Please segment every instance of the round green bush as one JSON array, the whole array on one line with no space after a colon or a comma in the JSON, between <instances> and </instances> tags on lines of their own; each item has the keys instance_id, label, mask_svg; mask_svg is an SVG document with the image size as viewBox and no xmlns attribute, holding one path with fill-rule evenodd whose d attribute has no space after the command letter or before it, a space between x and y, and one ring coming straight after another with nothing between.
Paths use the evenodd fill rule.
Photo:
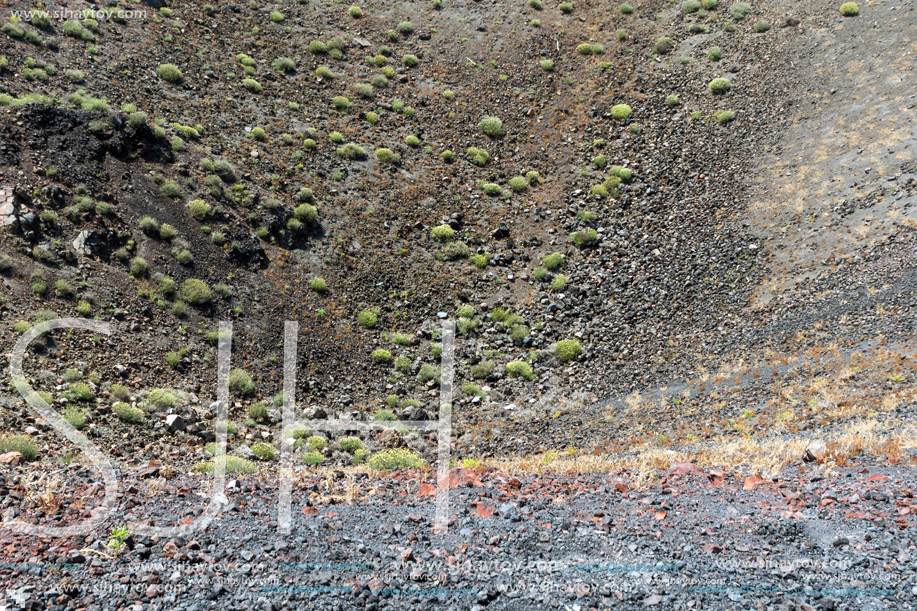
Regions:
<instances>
[{"instance_id":1,"label":"round green bush","mask_svg":"<svg viewBox=\"0 0 917 611\"><path fill-rule=\"evenodd\" d=\"M176 83L182 80L183 76L181 70L174 64L170 63L160 64L157 70L157 75L164 80L171 83Z\"/></svg>"},{"instance_id":2,"label":"round green bush","mask_svg":"<svg viewBox=\"0 0 917 611\"><path fill-rule=\"evenodd\" d=\"M554 253L547 255L542 258L542 263L546 269L553 271L561 267L565 263L565 258L563 254L558 252L554 252Z\"/></svg>"},{"instance_id":3,"label":"round green bush","mask_svg":"<svg viewBox=\"0 0 917 611\"><path fill-rule=\"evenodd\" d=\"M392 359L392 355L390 351L380 348L372 351L371 357L375 362L382 363L390 363Z\"/></svg>"},{"instance_id":4,"label":"round green bush","mask_svg":"<svg viewBox=\"0 0 917 611\"><path fill-rule=\"evenodd\" d=\"M326 448L327 444L327 440L323 436L317 435L312 435L306 440L306 444L310 451L320 451Z\"/></svg>"},{"instance_id":5,"label":"round green bush","mask_svg":"<svg viewBox=\"0 0 917 611\"><path fill-rule=\"evenodd\" d=\"M661 37L655 42L654 47L655 52L660 55L666 55L671 52L674 48L674 42L671 38L667 37Z\"/></svg>"},{"instance_id":6,"label":"round green bush","mask_svg":"<svg viewBox=\"0 0 917 611\"><path fill-rule=\"evenodd\" d=\"M211 210L210 204L200 199L191 200L187 205L189 210L189 211L194 218L200 221L204 220L209 214Z\"/></svg>"},{"instance_id":7,"label":"round green bush","mask_svg":"<svg viewBox=\"0 0 917 611\"><path fill-rule=\"evenodd\" d=\"M232 393L237 396L248 396L253 394L255 390L255 385L250 376L246 371L240 368L235 368L230 371L229 378L229 388Z\"/></svg>"},{"instance_id":8,"label":"round green bush","mask_svg":"<svg viewBox=\"0 0 917 611\"><path fill-rule=\"evenodd\" d=\"M266 420L269 416L267 405L263 402L259 401L249 406L248 411L249 418L257 422Z\"/></svg>"},{"instance_id":9,"label":"round green bush","mask_svg":"<svg viewBox=\"0 0 917 611\"><path fill-rule=\"evenodd\" d=\"M753 11L751 5L745 2L737 2L730 6L728 10L731 17L736 20L742 20Z\"/></svg>"},{"instance_id":10,"label":"round green bush","mask_svg":"<svg viewBox=\"0 0 917 611\"><path fill-rule=\"evenodd\" d=\"M196 306L201 306L210 303L212 296L211 290L208 284L201 280L192 278L187 280L182 284L181 291L181 296L182 300Z\"/></svg>"},{"instance_id":11,"label":"round green bush","mask_svg":"<svg viewBox=\"0 0 917 611\"><path fill-rule=\"evenodd\" d=\"M432 228L431 235L436 242L446 242L451 241L454 237L454 231L448 224L443 224Z\"/></svg>"},{"instance_id":12,"label":"round green bush","mask_svg":"<svg viewBox=\"0 0 917 611\"><path fill-rule=\"evenodd\" d=\"M344 437L339 440L339 445L342 451L346 452L350 454L354 454L358 450L362 448L362 444L361 440L357 437L351 436L347 436L349 437Z\"/></svg>"},{"instance_id":13,"label":"round green bush","mask_svg":"<svg viewBox=\"0 0 917 611\"><path fill-rule=\"evenodd\" d=\"M579 357L582 352L581 344L576 340L561 340L555 345L554 354L562 363L566 363Z\"/></svg>"},{"instance_id":14,"label":"round green bush","mask_svg":"<svg viewBox=\"0 0 917 611\"><path fill-rule=\"evenodd\" d=\"M527 380L532 380L534 376L531 366L527 363L523 361L514 361L507 363L506 368L507 374L511 377L521 377Z\"/></svg>"},{"instance_id":15,"label":"round green bush","mask_svg":"<svg viewBox=\"0 0 917 611\"><path fill-rule=\"evenodd\" d=\"M730 90L731 86L731 82L725 78L715 78L709 83L708 87L711 92L715 94L722 94Z\"/></svg>"},{"instance_id":16,"label":"round green bush","mask_svg":"<svg viewBox=\"0 0 917 611\"><path fill-rule=\"evenodd\" d=\"M377 315L373 311L369 310L364 310L358 313L358 321L363 327L368 328L374 328L377 323Z\"/></svg>"},{"instance_id":17,"label":"round green bush","mask_svg":"<svg viewBox=\"0 0 917 611\"><path fill-rule=\"evenodd\" d=\"M383 450L371 456L367 463L369 467L374 470L389 470L401 468L415 468L423 466L425 463L423 459L412 451L402 448L395 448L393 449Z\"/></svg>"},{"instance_id":18,"label":"round green bush","mask_svg":"<svg viewBox=\"0 0 917 611\"><path fill-rule=\"evenodd\" d=\"M493 138L498 138L504 135L502 120L498 117L494 116L485 116L478 125L486 135Z\"/></svg>"},{"instance_id":19,"label":"round green bush","mask_svg":"<svg viewBox=\"0 0 917 611\"><path fill-rule=\"evenodd\" d=\"M857 16L859 13L859 8L857 2L846 2L841 5L840 10L841 15L846 17L853 16Z\"/></svg>"},{"instance_id":20,"label":"round green bush","mask_svg":"<svg viewBox=\"0 0 917 611\"><path fill-rule=\"evenodd\" d=\"M376 411L373 417L374 420L383 422L388 421L393 421L397 420L397 416L390 410L385 409L381 409ZM394 401L392 407L397 406L398 402L397 396L393 395L390 397L394 397ZM387 398L387 403L392 403L388 400Z\"/></svg>"},{"instance_id":21,"label":"round green bush","mask_svg":"<svg viewBox=\"0 0 917 611\"><path fill-rule=\"evenodd\" d=\"M363 13L361 8L353 4L348 10L348 14L353 18L357 19L361 18Z\"/></svg>"},{"instance_id":22,"label":"round green bush","mask_svg":"<svg viewBox=\"0 0 917 611\"><path fill-rule=\"evenodd\" d=\"M522 192L528 189L529 185L528 181L525 177L521 176L516 176L511 178L509 182L509 186L512 191L518 193Z\"/></svg>"},{"instance_id":23,"label":"round green bush","mask_svg":"<svg viewBox=\"0 0 917 611\"><path fill-rule=\"evenodd\" d=\"M310 288L314 291L320 293L324 292L326 289L326 282L323 278L319 277L314 277L310 282Z\"/></svg>"},{"instance_id":24,"label":"round green bush","mask_svg":"<svg viewBox=\"0 0 917 611\"><path fill-rule=\"evenodd\" d=\"M611 112L613 118L618 119L628 119L632 114L632 110L630 106L626 104L618 104L612 107Z\"/></svg>"},{"instance_id":25,"label":"round green bush","mask_svg":"<svg viewBox=\"0 0 917 611\"><path fill-rule=\"evenodd\" d=\"M268 443L258 442L251 446L252 453L261 460L266 461L272 461L276 459L276 452L274 447Z\"/></svg>"}]
</instances>

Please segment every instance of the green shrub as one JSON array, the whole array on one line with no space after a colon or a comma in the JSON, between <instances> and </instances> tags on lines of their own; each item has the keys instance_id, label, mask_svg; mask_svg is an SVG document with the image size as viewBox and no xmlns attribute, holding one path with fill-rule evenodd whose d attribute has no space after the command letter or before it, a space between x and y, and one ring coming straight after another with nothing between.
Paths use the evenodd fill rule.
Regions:
<instances>
[{"instance_id":1,"label":"green shrub","mask_svg":"<svg viewBox=\"0 0 917 611\"><path fill-rule=\"evenodd\" d=\"M250 405L247 411L249 418L254 421L259 422L267 420L269 416L267 405L263 402L258 401Z\"/></svg>"},{"instance_id":2,"label":"green shrub","mask_svg":"<svg viewBox=\"0 0 917 611\"><path fill-rule=\"evenodd\" d=\"M130 396L130 389L124 385L118 384L112 384L109 390L112 395L117 398L123 401L127 400Z\"/></svg>"},{"instance_id":3,"label":"green shrub","mask_svg":"<svg viewBox=\"0 0 917 611\"><path fill-rule=\"evenodd\" d=\"M129 266L130 274L135 277L141 277L146 275L148 271L148 264L146 260L140 257L134 257L130 262Z\"/></svg>"},{"instance_id":4,"label":"green shrub","mask_svg":"<svg viewBox=\"0 0 917 611\"><path fill-rule=\"evenodd\" d=\"M716 78L709 82L708 88L711 92L715 94L722 94L730 90L731 86L731 82L725 78Z\"/></svg>"},{"instance_id":5,"label":"green shrub","mask_svg":"<svg viewBox=\"0 0 917 611\"><path fill-rule=\"evenodd\" d=\"M263 86L257 81L253 79L247 78L241 81L243 87L252 92L259 93L263 92Z\"/></svg>"},{"instance_id":6,"label":"green shrub","mask_svg":"<svg viewBox=\"0 0 917 611\"><path fill-rule=\"evenodd\" d=\"M666 97L665 102L666 106L671 107L678 106L680 103L679 97L676 95L670 95Z\"/></svg>"},{"instance_id":7,"label":"green shrub","mask_svg":"<svg viewBox=\"0 0 917 611\"><path fill-rule=\"evenodd\" d=\"M571 233L569 237L571 242L578 247L588 246L594 244L597 240L597 230L589 228L591 229L580 230Z\"/></svg>"},{"instance_id":8,"label":"green shrub","mask_svg":"<svg viewBox=\"0 0 917 611\"><path fill-rule=\"evenodd\" d=\"M338 148L336 152L341 157L348 160L361 160L366 158L366 153L364 149L355 143L348 143L343 146Z\"/></svg>"},{"instance_id":9,"label":"green shrub","mask_svg":"<svg viewBox=\"0 0 917 611\"><path fill-rule=\"evenodd\" d=\"M397 416L391 411L386 409L381 409L376 411L373 417L374 421L393 421L397 420ZM397 398L395 395L395 405L397 405Z\"/></svg>"},{"instance_id":10,"label":"green shrub","mask_svg":"<svg viewBox=\"0 0 917 611\"><path fill-rule=\"evenodd\" d=\"M308 47L310 52L314 54L324 54L328 52L328 46L323 42L318 40L314 40L310 42Z\"/></svg>"},{"instance_id":11,"label":"green shrub","mask_svg":"<svg viewBox=\"0 0 917 611\"><path fill-rule=\"evenodd\" d=\"M549 72L553 71L554 67L554 62L550 59L540 60L539 65L545 72Z\"/></svg>"},{"instance_id":12,"label":"green shrub","mask_svg":"<svg viewBox=\"0 0 917 611\"><path fill-rule=\"evenodd\" d=\"M272 22L279 23L285 20L285 15L279 11L275 10L272 10L269 15Z\"/></svg>"},{"instance_id":13,"label":"green shrub","mask_svg":"<svg viewBox=\"0 0 917 611\"><path fill-rule=\"evenodd\" d=\"M259 459L263 461L272 461L276 459L276 449L271 445L264 442L259 442L252 445L251 448L252 453Z\"/></svg>"},{"instance_id":14,"label":"green shrub","mask_svg":"<svg viewBox=\"0 0 917 611\"><path fill-rule=\"evenodd\" d=\"M722 52L719 46L715 46L708 49L706 54L708 59L715 62L720 60L722 56Z\"/></svg>"},{"instance_id":15,"label":"green shrub","mask_svg":"<svg viewBox=\"0 0 917 611\"><path fill-rule=\"evenodd\" d=\"M170 408L179 404L181 400L176 394L168 390L160 388L152 390L146 395L145 400L146 403L161 409Z\"/></svg>"},{"instance_id":16,"label":"green shrub","mask_svg":"<svg viewBox=\"0 0 917 611\"><path fill-rule=\"evenodd\" d=\"M340 439L338 443L342 451L353 454L358 450L362 448L362 442L358 437L348 436Z\"/></svg>"},{"instance_id":17,"label":"green shrub","mask_svg":"<svg viewBox=\"0 0 917 611\"><path fill-rule=\"evenodd\" d=\"M747 2L737 2L730 6L728 10L731 17L736 20L743 20L746 16L752 12L752 8Z\"/></svg>"},{"instance_id":18,"label":"green shrub","mask_svg":"<svg viewBox=\"0 0 917 611\"><path fill-rule=\"evenodd\" d=\"M702 7L701 3L697 0L687 0L682 3L681 7L684 12L689 14L698 12Z\"/></svg>"},{"instance_id":19,"label":"green shrub","mask_svg":"<svg viewBox=\"0 0 917 611\"><path fill-rule=\"evenodd\" d=\"M417 377L418 382L423 383L433 380L438 380L440 375L439 369L433 365L425 362L421 367Z\"/></svg>"},{"instance_id":20,"label":"green shrub","mask_svg":"<svg viewBox=\"0 0 917 611\"><path fill-rule=\"evenodd\" d=\"M562 291L566 286L568 279L567 275L561 274L556 274L552 280L551 284L553 290L558 291Z\"/></svg>"},{"instance_id":21,"label":"green shrub","mask_svg":"<svg viewBox=\"0 0 917 611\"><path fill-rule=\"evenodd\" d=\"M392 355L390 351L380 348L372 351L371 358L375 361L381 363L390 363L392 359Z\"/></svg>"},{"instance_id":22,"label":"green shrub","mask_svg":"<svg viewBox=\"0 0 917 611\"><path fill-rule=\"evenodd\" d=\"M409 68L414 67L418 64L419 60L415 55L411 54L405 54L402 58L402 63L404 66Z\"/></svg>"},{"instance_id":23,"label":"green shrub","mask_svg":"<svg viewBox=\"0 0 917 611\"><path fill-rule=\"evenodd\" d=\"M285 57L279 57L274 60L272 64L272 68L278 73L283 74L290 72L295 69L295 62L293 59Z\"/></svg>"},{"instance_id":24,"label":"green shrub","mask_svg":"<svg viewBox=\"0 0 917 611\"><path fill-rule=\"evenodd\" d=\"M310 451L320 451L324 450L327 446L327 442L326 438L320 435L312 435L306 440L306 444Z\"/></svg>"},{"instance_id":25,"label":"green shrub","mask_svg":"<svg viewBox=\"0 0 917 611\"><path fill-rule=\"evenodd\" d=\"M205 452L212 456L224 456L226 453L225 449L222 445L212 442L205 445L203 449Z\"/></svg>"},{"instance_id":26,"label":"green shrub","mask_svg":"<svg viewBox=\"0 0 917 611\"><path fill-rule=\"evenodd\" d=\"M410 357L404 356L398 356L394 362L394 366L396 370L403 373L407 373L410 369L412 365L412 361Z\"/></svg>"},{"instance_id":27,"label":"green shrub","mask_svg":"<svg viewBox=\"0 0 917 611\"><path fill-rule=\"evenodd\" d=\"M65 421L77 430L84 428L87 422L87 417L85 413L73 407L68 407L64 412L63 417Z\"/></svg>"},{"instance_id":28,"label":"green shrub","mask_svg":"<svg viewBox=\"0 0 917 611\"><path fill-rule=\"evenodd\" d=\"M323 455L319 452L311 451L306 453L302 457L302 462L308 465L320 464L324 459Z\"/></svg>"},{"instance_id":29,"label":"green shrub","mask_svg":"<svg viewBox=\"0 0 917 611\"><path fill-rule=\"evenodd\" d=\"M654 50L657 54L662 55L666 55L671 52L674 48L674 42L671 38L667 37L661 37L655 42L654 46Z\"/></svg>"},{"instance_id":30,"label":"green shrub","mask_svg":"<svg viewBox=\"0 0 917 611\"><path fill-rule=\"evenodd\" d=\"M211 211L210 204L200 199L190 200L187 206L192 216L199 221L204 221Z\"/></svg>"},{"instance_id":31,"label":"green shrub","mask_svg":"<svg viewBox=\"0 0 917 611\"><path fill-rule=\"evenodd\" d=\"M160 64L157 70L157 75L164 80L171 83L176 83L182 80L183 76L181 70L174 64L166 63L164 64Z\"/></svg>"},{"instance_id":32,"label":"green shrub","mask_svg":"<svg viewBox=\"0 0 917 611\"><path fill-rule=\"evenodd\" d=\"M609 168L609 173L614 177L626 182L630 180L633 174L632 170L616 165L614 165Z\"/></svg>"},{"instance_id":33,"label":"green shrub","mask_svg":"<svg viewBox=\"0 0 917 611\"><path fill-rule=\"evenodd\" d=\"M11 452L17 452L21 453L24 459L30 462L36 460L38 455L37 447L33 440L27 436L13 435L4 435L0 437L0 454Z\"/></svg>"},{"instance_id":34,"label":"green shrub","mask_svg":"<svg viewBox=\"0 0 917 611\"><path fill-rule=\"evenodd\" d=\"M490 158L489 154L486 150L476 147L469 147L466 152L471 159L473 163L479 166L483 166L486 165Z\"/></svg>"},{"instance_id":35,"label":"green shrub","mask_svg":"<svg viewBox=\"0 0 917 611\"><path fill-rule=\"evenodd\" d=\"M489 361L483 361L472 366L470 370L472 377L476 379L485 379L491 375L495 366L493 362Z\"/></svg>"},{"instance_id":36,"label":"green shrub","mask_svg":"<svg viewBox=\"0 0 917 611\"><path fill-rule=\"evenodd\" d=\"M314 291L320 293L324 292L326 289L326 282L323 278L319 277L314 277L310 282L310 288Z\"/></svg>"},{"instance_id":37,"label":"green shrub","mask_svg":"<svg viewBox=\"0 0 917 611\"><path fill-rule=\"evenodd\" d=\"M232 393L237 396L248 396L253 394L255 390L255 385L250 376L247 372L240 368L235 368L230 371L229 378L229 388Z\"/></svg>"},{"instance_id":38,"label":"green shrub","mask_svg":"<svg viewBox=\"0 0 917 611\"><path fill-rule=\"evenodd\" d=\"M132 407L126 403L122 402L118 402L113 405L112 411L121 421L132 423L138 423L144 420L145 415L143 411L137 408Z\"/></svg>"},{"instance_id":39,"label":"green shrub","mask_svg":"<svg viewBox=\"0 0 917 611\"><path fill-rule=\"evenodd\" d=\"M516 193L521 193L528 189L529 185L528 181L525 177L521 176L516 176L511 178L509 182L509 186L512 191Z\"/></svg>"},{"instance_id":40,"label":"green shrub","mask_svg":"<svg viewBox=\"0 0 917 611\"><path fill-rule=\"evenodd\" d=\"M490 255L489 253L483 253L479 254L474 254L469 257L469 259L477 268L482 269L486 267L489 261Z\"/></svg>"},{"instance_id":41,"label":"green shrub","mask_svg":"<svg viewBox=\"0 0 917 611\"><path fill-rule=\"evenodd\" d=\"M542 265L549 270L553 271L561 267L565 263L565 258L563 254L558 252L554 252L554 253L547 255L542 258Z\"/></svg>"},{"instance_id":42,"label":"green shrub","mask_svg":"<svg viewBox=\"0 0 917 611\"><path fill-rule=\"evenodd\" d=\"M390 470L402 468L418 468L425 465L425 461L419 456L410 450L399 448L383 450L371 456L367 463L370 468L374 470Z\"/></svg>"},{"instance_id":43,"label":"green shrub","mask_svg":"<svg viewBox=\"0 0 917 611\"><path fill-rule=\"evenodd\" d=\"M716 8L718 4L718 0L702 0L702 7L706 10L712 10Z\"/></svg>"},{"instance_id":44,"label":"green shrub","mask_svg":"<svg viewBox=\"0 0 917 611\"><path fill-rule=\"evenodd\" d=\"M388 148L377 148L375 152L377 158L381 161L385 163L398 163L400 160L400 155Z\"/></svg>"},{"instance_id":45,"label":"green shrub","mask_svg":"<svg viewBox=\"0 0 917 611\"><path fill-rule=\"evenodd\" d=\"M217 468L222 468L226 475L237 475L252 474L258 471L257 465L251 461L235 456L224 456L216 456L213 461L202 462L195 466L195 470L202 473L214 473Z\"/></svg>"},{"instance_id":46,"label":"green shrub","mask_svg":"<svg viewBox=\"0 0 917 611\"><path fill-rule=\"evenodd\" d=\"M55 293L58 297L66 299L72 298L74 294L74 290L71 284L65 280L62 279L55 282Z\"/></svg>"},{"instance_id":47,"label":"green shrub","mask_svg":"<svg viewBox=\"0 0 917 611\"><path fill-rule=\"evenodd\" d=\"M507 374L511 377L521 377L527 380L532 380L534 376L530 365L523 361L514 361L507 363L506 368Z\"/></svg>"},{"instance_id":48,"label":"green shrub","mask_svg":"<svg viewBox=\"0 0 917 611\"><path fill-rule=\"evenodd\" d=\"M212 298L211 290L208 284L201 280L192 278L187 280L182 284L181 291L181 296L182 300L193 305L198 306L209 304Z\"/></svg>"},{"instance_id":49,"label":"green shrub","mask_svg":"<svg viewBox=\"0 0 917 611\"><path fill-rule=\"evenodd\" d=\"M365 328L370 329L375 327L377 323L377 315L373 311L369 310L363 310L359 312L357 318L359 323Z\"/></svg>"},{"instance_id":50,"label":"green shrub","mask_svg":"<svg viewBox=\"0 0 917 611\"><path fill-rule=\"evenodd\" d=\"M859 13L859 8L856 2L846 2L841 5L840 10L841 15L846 17L853 16L857 16Z\"/></svg>"},{"instance_id":51,"label":"green shrub","mask_svg":"<svg viewBox=\"0 0 917 611\"><path fill-rule=\"evenodd\" d=\"M167 223L163 223L160 227L160 238L168 241L173 239L178 236L178 232L172 225Z\"/></svg>"},{"instance_id":52,"label":"green shrub","mask_svg":"<svg viewBox=\"0 0 917 611\"><path fill-rule=\"evenodd\" d=\"M298 205L294 210L294 217L301 222L314 223L317 219L318 212L316 206L306 203Z\"/></svg>"},{"instance_id":53,"label":"green shrub","mask_svg":"<svg viewBox=\"0 0 917 611\"><path fill-rule=\"evenodd\" d=\"M92 389L87 383L77 382L69 385L68 393L71 399L78 401L91 401L94 397L94 393Z\"/></svg>"},{"instance_id":54,"label":"green shrub","mask_svg":"<svg viewBox=\"0 0 917 611\"><path fill-rule=\"evenodd\" d=\"M353 5L348 9L348 14L353 18L358 19L362 17L362 10L359 6Z\"/></svg>"},{"instance_id":55,"label":"green shrub","mask_svg":"<svg viewBox=\"0 0 917 611\"><path fill-rule=\"evenodd\" d=\"M755 33L762 33L767 32L770 28L770 23L765 20L760 20L755 23L754 28Z\"/></svg>"},{"instance_id":56,"label":"green shrub","mask_svg":"<svg viewBox=\"0 0 917 611\"><path fill-rule=\"evenodd\" d=\"M715 117L719 124L723 125L728 123L735 119L735 112L730 110L726 110L715 113Z\"/></svg>"},{"instance_id":57,"label":"green shrub","mask_svg":"<svg viewBox=\"0 0 917 611\"><path fill-rule=\"evenodd\" d=\"M454 230L448 224L443 224L435 227L431 230L431 235L434 240L442 243L451 241L454 237Z\"/></svg>"},{"instance_id":58,"label":"green shrub","mask_svg":"<svg viewBox=\"0 0 917 611\"><path fill-rule=\"evenodd\" d=\"M561 2L558 6L558 8L562 13L567 14L571 13L574 8L573 4L570 2Z\"/></svg>"},{"instance_id":59,"label":"green shrub","mask_svg":"<svg viewBox=\"0 0 917 611\"><path fill-rule=\"evenodd\" d=\"M626 104L618 104L612 107L611 112L613 118L618 119L627 119L632 115L632 110L630 106Z\"/></svg>"},{"instance_id":60,"label":"green shrub","mask_svg":"<svg viewBox=\"0 0 917 611\"><path fill-rule=\"evenodd\" d=\"M501 138L504 134L502 120L498 117L494 116L484 116L478 125L485 135L494 138Z\"/></svg>"},{"instance_id":61,"label":"green shrub","mask_svg":"<svg viewBox=\"0 0 917 611\"><path fill-rule=\"evenodd\" d=\"M566 363L579 357L582 352L581 344L576 340L561 340L555 345L554 354L562 363Z\"/></svg>"},{"instance_id":62,"label":"green shrub","mask_svg":"<svg viewBox=\"0 0 917 611\"><path fill-rule=\"evenodd\" d=\"M181 195L181 190L177 182L173 180L167 180L163 182L160 188L161 192L166 196L175 198Z\"/></svg>"}]
</instances>

